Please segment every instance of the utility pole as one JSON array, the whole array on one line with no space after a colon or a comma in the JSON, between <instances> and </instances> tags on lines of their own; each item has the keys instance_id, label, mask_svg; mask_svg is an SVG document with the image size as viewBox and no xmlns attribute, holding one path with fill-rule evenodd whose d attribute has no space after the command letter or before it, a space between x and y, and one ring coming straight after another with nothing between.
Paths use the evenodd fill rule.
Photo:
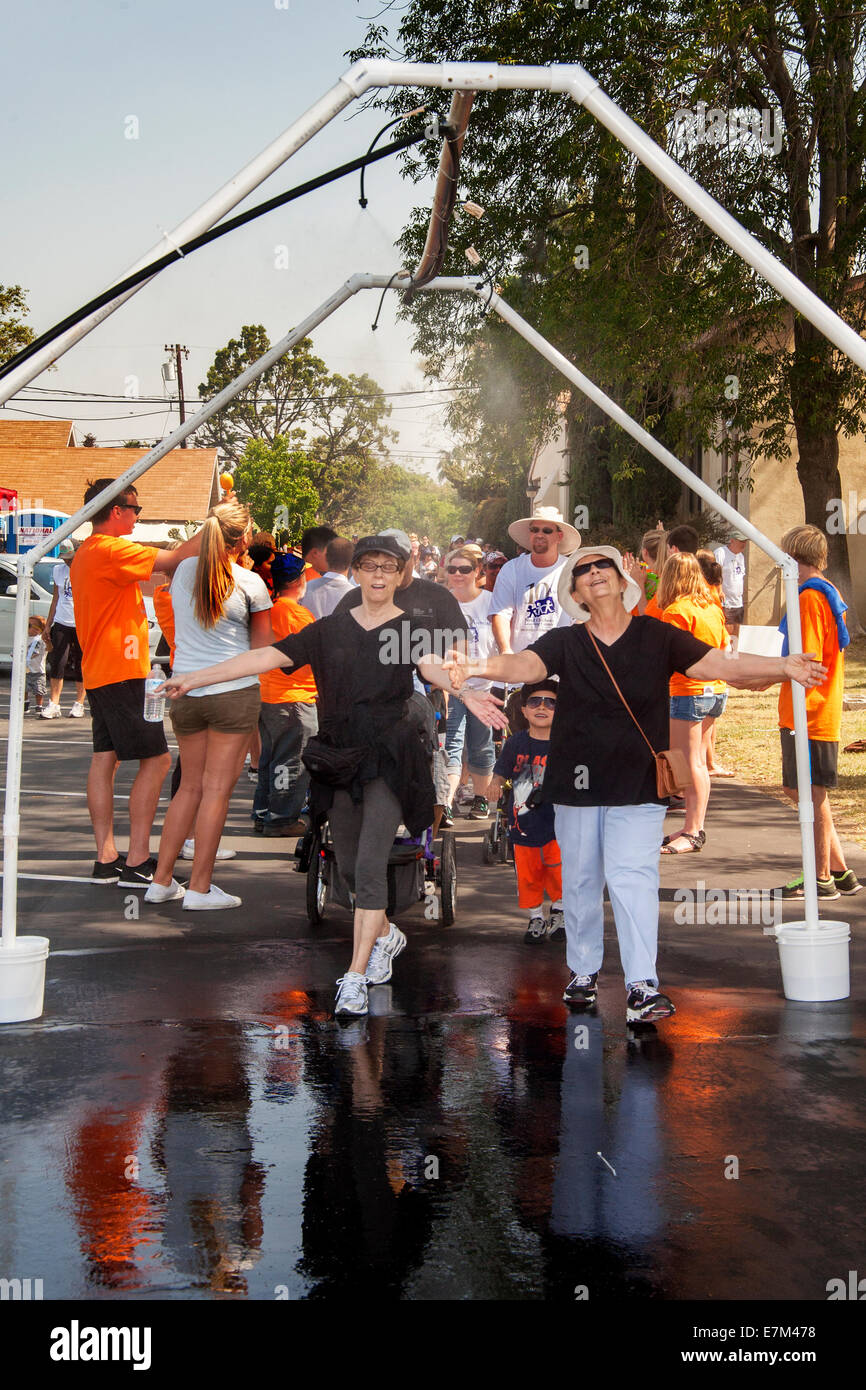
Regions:
<instances>
[{"instance_id":1,"label":"utility pole","mask_svg":"<svg viewBox=\"0 0 866 1390\"><path fill-rule=\"evenodd\" d=\"M164 351L174 354L175 358L178 387L178 395L180 424L185 423L185 412L184 391L182 369L182 356L188 359L189 351L187 347L177 344L165 345ZM180 444L181 448L187 448L187 440L183 439Z\"/></svg>"}]
</instances>

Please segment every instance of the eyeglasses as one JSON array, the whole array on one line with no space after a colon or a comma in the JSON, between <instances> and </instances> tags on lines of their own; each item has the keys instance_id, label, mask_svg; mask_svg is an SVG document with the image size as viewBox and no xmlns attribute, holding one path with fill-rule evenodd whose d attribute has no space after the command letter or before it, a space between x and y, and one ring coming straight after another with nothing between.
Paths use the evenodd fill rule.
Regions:
<instances>
[{"instance_id":1,"label":"eyeglasses","mask_svg":"<svg viewBox=\"0 0 866 1390\"><path fill-rule=\"evenodd\" d=\"M126 510L132 510L136 516L140 515L143 509L142 505L130 504L115 504L119 509Z\"/></svg>"},{"instance_id":2,"label":"eyeglasses","mask_svg":"<svg viewBox=\"0 0 866 1390\"><path fill-rule=\"evenodd\" d=\"M556 697L531 696L525 703L525 708L537 709L542 707L547 708L554 709L556 704Z\"/></svg>"},{"instance_id":3,"label":"eyeglasses","mask_svg":"<svg viewBox=\"0 0 866 1390\"><path fill-rule=\"evenodd\" d=\"M550 535L554 535L559 528L531 526L530 524L530 534L537 535L537 534Z\"/></svg>"},{"instance_id":4,"label":"eyeglasses","mask_svg":"<svg viewBox=\"0 0 866 1390\"><path fill-rule=\"evenodd\" d=\"M599 559L591 561L575 566L572 572L573 579L577 579L587 573L594 568L601 570L618 568L612 559L605 557L600 557Z\"/></svg>"},{"instance_id":5,"label":"eyeglasses","mask_svg":"<svg viewBox=\"0 0 866 1390\"><path fill-rule=\"evenodd\" d=\"M397 573L399 569L399 563L395 560L389 560L382 562L375 562L367 560L361 560L356 567L365 572L370 574L380 571L384 574L393 574Z\"/></svg>"},{"instance_id":6,"label":"eyeglasses","mask_svg":"<svg viewBox=\"0 0 866 1390\"><path fill-rule=\"evenodd\" d=\"M473 573L474 571L472 567L448 566L446 568L446 573L452 575L458 574L466 576Z\"/></svg>"}]
</instances>

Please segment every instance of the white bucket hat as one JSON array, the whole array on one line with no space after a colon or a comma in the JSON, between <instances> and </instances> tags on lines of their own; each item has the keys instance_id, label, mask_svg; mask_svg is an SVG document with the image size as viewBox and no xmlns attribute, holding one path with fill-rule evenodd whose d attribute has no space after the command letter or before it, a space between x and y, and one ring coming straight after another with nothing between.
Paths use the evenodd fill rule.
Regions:
<instances>
[{"instance_id":1,"label":"white bucket hat","mask_svg":"<svg viewBox=\"0 0 866 1390\"><path fill-rule=\"evenodd\" d=\"M558 601L563 610L579 622L586 622L590 616L588 609L576 601L571 592L574 567L590 556L604 556L613 560L619 573L626 581L626 587L622 593L622 601L626 612L631 613L636 607L641 594L638 585L625 573L621 554L615 547L604 545L582 547L569 555L569 563L563 567L558 583Z\"/></svg>"},{"instance_id":2,"label":"white bucket hat","mask_svg":"<svg viewBox=\"0 0 866 1390\"><path fill-rule=\"evenodd\" d=\"M573 526L566 522L558 508L550 506L535 507L531 516L517 520L509 525L508 530L509 535L518 545L527 550L531 548L530 522L546 521L555 525L564 533L558 550L561 555L569 555L579 547L581 538L579 533Z\"/></svg>"}]
</instances>

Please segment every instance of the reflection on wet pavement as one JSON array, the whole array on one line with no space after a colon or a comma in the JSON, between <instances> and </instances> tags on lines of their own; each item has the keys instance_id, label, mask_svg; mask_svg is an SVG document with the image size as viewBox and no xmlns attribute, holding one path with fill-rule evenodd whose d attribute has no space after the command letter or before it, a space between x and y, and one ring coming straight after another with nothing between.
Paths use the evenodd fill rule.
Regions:
<instances>
[{"instance_id":1,"label":"reflection on wet pavement","mask_svg":"<svg viewBox=\"0 0 866 1390\"><path fill-rule=\"evenodd\" d=\"M186 943L177 957L160 944L57 959L45 1022L3 1030L0 1267L45 1279L45 1298L156 1297L330 1298L352 1296L424 1299L823 1298L827 1280L857 1266L865 1222L856 1195L864 1126L857 1088L865 1050L862 1012L856 1005L792 1006L767 989L671 987L681 1012L671 1024L627 1031L616 973L610 969L596 1013L571 1016L559 1001L563 969L552 953L531 959L514 939L470 937L455 947L421 928L392 985L371 990L371 1017L342 1027L329 1016L339 942Z\"/></svg>"}]
</instances>

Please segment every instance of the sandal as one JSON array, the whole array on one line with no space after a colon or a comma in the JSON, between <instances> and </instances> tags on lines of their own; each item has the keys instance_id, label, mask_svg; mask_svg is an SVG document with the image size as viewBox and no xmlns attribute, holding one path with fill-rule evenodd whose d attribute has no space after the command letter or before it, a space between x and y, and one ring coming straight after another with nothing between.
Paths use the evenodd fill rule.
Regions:
<instances>
[{"instance_id":1,"label":"sandal","mask_svg":"<svg viewBox=\"0 0 866 1390\"><path fill-rule=\"evenodd\" d=\"M705 836L703 831L693 834L683 831L669 838L663 843L660 853L668 855L684 854L701 851L705 842ZM689 842L690 848L686 849L671 849L671 842L681 837Z\"/></svg>"},{"instance_id":2,"label":"sandal","mask_svg":"<svg viewBox=\"0 0 866 1390\"><path fill-rule=\"evenodd\" d=\"M846 753L854 753L866 751L866 740L860 739L844 747L843 751Z\"/></svg>"},{"instance_id":3,"label":"sandal","mask_svg":"<svg viewBox=\"0 0 866 1390\"><path fill-rule=\"evenodd\" d=\"M682 831L678 831L671 835L665 836L662 842L662 847L666 846L673 840L677 838L681 835L685 835L686 832ZM697 837L700 841L702 847L706 842L706 835L703 829L696 833Z\"/></svg>"}]
</instances>

